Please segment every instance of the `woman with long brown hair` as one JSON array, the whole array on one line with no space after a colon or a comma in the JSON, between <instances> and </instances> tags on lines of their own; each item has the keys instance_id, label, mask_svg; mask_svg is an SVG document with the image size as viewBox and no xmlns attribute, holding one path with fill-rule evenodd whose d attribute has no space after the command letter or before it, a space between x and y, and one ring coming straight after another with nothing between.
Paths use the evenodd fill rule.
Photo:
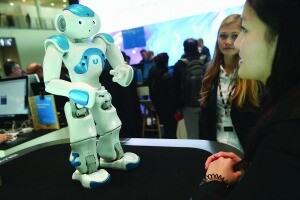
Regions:
<instances>
[{"instance_id":1,"label":"woman with long brown hair","mask_svg":"<svg viewBox=\"0 0 300 200\"><path fill-rule=\"evenodd\" d=\"M240 78L237 73L239 66L239 49L235 48L233 44L241 31L241 16L238 14L232 14L225 18L222 22L219 28L214 57L206 73L202 84L200 101L202 109L201 108L200 127L200 139L210 140L228 144L235 147L243 152L244 143L248 134L260 116L260 106L259 102L262 89L259 82Z\"/></svg>"}]
</instances>

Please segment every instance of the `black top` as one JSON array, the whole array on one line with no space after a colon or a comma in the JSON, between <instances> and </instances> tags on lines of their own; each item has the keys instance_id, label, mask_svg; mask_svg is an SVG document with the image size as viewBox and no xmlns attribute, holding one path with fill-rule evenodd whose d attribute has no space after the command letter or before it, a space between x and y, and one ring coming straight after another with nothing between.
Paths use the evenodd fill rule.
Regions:
<instances>
[{"instance_id":1,"label":"black top","mask_svg":"<svg viewBox=\"0 0 300 200\"><path fill-rule=\"evenodd\" d=\"M174 99L176 107L179 110L183 108L184 106L183 102L181 98L180 91L182 79L182 75L183 71L184 70L186 65L182 60L178 60L175 64L174 67L171 86L172 92L175 96L175 99ZM195 60L199 60L199 59L202 54L201 53L198 53L190 55L185 54L181 57L186 59L190 62ZM208 63L208 58L206 58L204 63L205 63L207 67ZM199 106L200 108L200 103Z\"/></svg>"},{"instance_id":2,"label":"black top","mask_svg":"<svg viewBox=\"0 0 300 200\"><path fill-rule=\"evenodd\" d=\"M217 103L218 79L216 79L211 89L210 95L208 101L208 105L205 107L201 107L199 126L200 138L201 139L216 141L216 137L217 127L216 128L217 120ZM253 107L247 111L240 110L236 106L236 104L233 100L230 114L234 128L241 144L244 149L246 138L254 126L257 122L261 114L261 109ZM260 90L259 93L263 93Z\"/></svg>"},{"instance_id":3,"label":"black top","mask_svg":"<svg viewBox=\"0 0 300 200\"><path fill-rule=\"evenodd\" d=\"M296 94L292 94L282 103L273 110L262 124L257 133L258 137L252 143L255 147L249 168L248 168L238 184L233 189L231 192L221 182L212 182L204 184L199 188L193 199L226 199L227 197L230 199L300 199L300 193L298 180L300 180L300 147L299 143L300 139L300 86Z\"/></svg>"},{"instance_id":4,"label":"black top","mask_svg":"<svg viewBox=\"0 0 300 200\"><path fill-rule=\"evenodd\" d=\"M203 46L201 53L207 56L208 60L208 62L211 61L211 57L210 50L205 46Z\"/></svg>"},{"instance_id":5,"label":"black top","mask_svg":"<svg viewBox=\"0 0 300 200\"><path fill-rule=\"evenodd\" d=\"M173 100L174 99L173 94L172 94L170 89L171 85L171 77L169 73L168 72L168 68L166 67L160 69L156 66L153 66L149 71L148 83L150 95L152 101L157 111L159 116L162 116L163 120L169 117L173 117L176 112L176 109Z\"/></svg>"}]
</instances>

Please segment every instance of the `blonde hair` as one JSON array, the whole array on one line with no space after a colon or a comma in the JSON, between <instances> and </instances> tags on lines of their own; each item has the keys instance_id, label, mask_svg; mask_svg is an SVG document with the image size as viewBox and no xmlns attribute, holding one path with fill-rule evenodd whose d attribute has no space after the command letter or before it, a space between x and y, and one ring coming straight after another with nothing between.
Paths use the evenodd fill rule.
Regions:
<instances>
[{"instance_id":1,"label":"blonde hair","mask_svg":"<svg viewBox=\"0 0 300 200\"><path fill-rule=\"evenodd\" d=\"M247 100L252 106L256 107L260 106L258 90L259 92L259 85L257 81L251 80L246 80L241 78L237 76L235 87L235 89L229 100L231 102L235 100L237 108L247 110L249 105L244 103ZM219 77L220 71L220 67L223 63L224 57L220 50L217 42L216 41L215 49L215 53L210 65L207 70L207 71L203 80L200 96L200 102L201 106L205 107L208 103L208 99L211 91L212 85L216 82ZM219 28L218 35L220 30L224 25L228 25L237 22L241 24L241 16L238 14L232 14L225 18L222 22ZM234 72L237 73L239 67L238 63L240 58L238 54L233 57L235 57L235 61L238 69Z\"/></svg>"}]
</instances>

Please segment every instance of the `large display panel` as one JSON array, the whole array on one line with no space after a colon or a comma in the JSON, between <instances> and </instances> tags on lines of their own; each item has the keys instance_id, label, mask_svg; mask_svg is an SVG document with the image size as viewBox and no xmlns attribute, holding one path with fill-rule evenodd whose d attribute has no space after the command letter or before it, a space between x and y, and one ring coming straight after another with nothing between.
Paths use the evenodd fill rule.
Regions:
<instances>
[{"instance_id":1,"label":"large display panel","mask_svg":"<svg viewBox=\"0 0 300 200\"><path fill-rule=\"evenodd\" d=\"M101 32L111 33L111 32L130 29L172 20L203 14L210 12L216 12L230 8L241 6L245 3L245 0L183 0L126 0L79 0L79 4L85 5L93 9L101 17Z\"/></svg>"},{"instance_id":2,"label":"large display panel","mask_svg":"<svg viewBox=\"0 0 300 200\"><path fill-rule=\"evenodd\" d=\"M211 56L213 56L217 35L218 29L222 20L227 16L234 13L241 14L244 2L244 0L212 0L208 1L202 0L190 0L186 1L168 0L150 0L144 1L136 0L124 1L114 0L110 1L98 0L79 0L81 4L93 7L100 16L101 20L101 28L100 32L106 32L113 36L116 45L130 57L130 64L137 64L142 59L140 53L140 49L152 50L155 55L164 52L168 53L169 57L169 66L173 66L183 54L183 43L185 39L192 37L196 39L200 38L204 38L204 45L210 49ZM127 44L136 43L137 37L135 39L124 37L124 32L132 33L136 33L136 29L144 33L146 44L144 47L139 45L127 46ZM111 12L116 9L119 12Z\"/></svg>"}]
</instances>

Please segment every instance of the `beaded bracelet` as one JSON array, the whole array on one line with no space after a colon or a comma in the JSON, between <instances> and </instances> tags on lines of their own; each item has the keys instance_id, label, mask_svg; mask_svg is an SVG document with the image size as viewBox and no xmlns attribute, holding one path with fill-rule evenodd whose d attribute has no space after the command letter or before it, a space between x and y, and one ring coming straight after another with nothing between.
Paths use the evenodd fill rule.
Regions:
<instances>
[{"instance_id":1,"label":"beaded bracelet","mask_svg":"<svg viewBox=\"0 0 300 200\"><path fill-rule=\"evenodd\" d=\"M217 181L225 183L228 181L224 179L226 178L221 175L217 174L208 174L205 176L205 180L206 182L213 181Z\"/></svg>"}]
</instances>

